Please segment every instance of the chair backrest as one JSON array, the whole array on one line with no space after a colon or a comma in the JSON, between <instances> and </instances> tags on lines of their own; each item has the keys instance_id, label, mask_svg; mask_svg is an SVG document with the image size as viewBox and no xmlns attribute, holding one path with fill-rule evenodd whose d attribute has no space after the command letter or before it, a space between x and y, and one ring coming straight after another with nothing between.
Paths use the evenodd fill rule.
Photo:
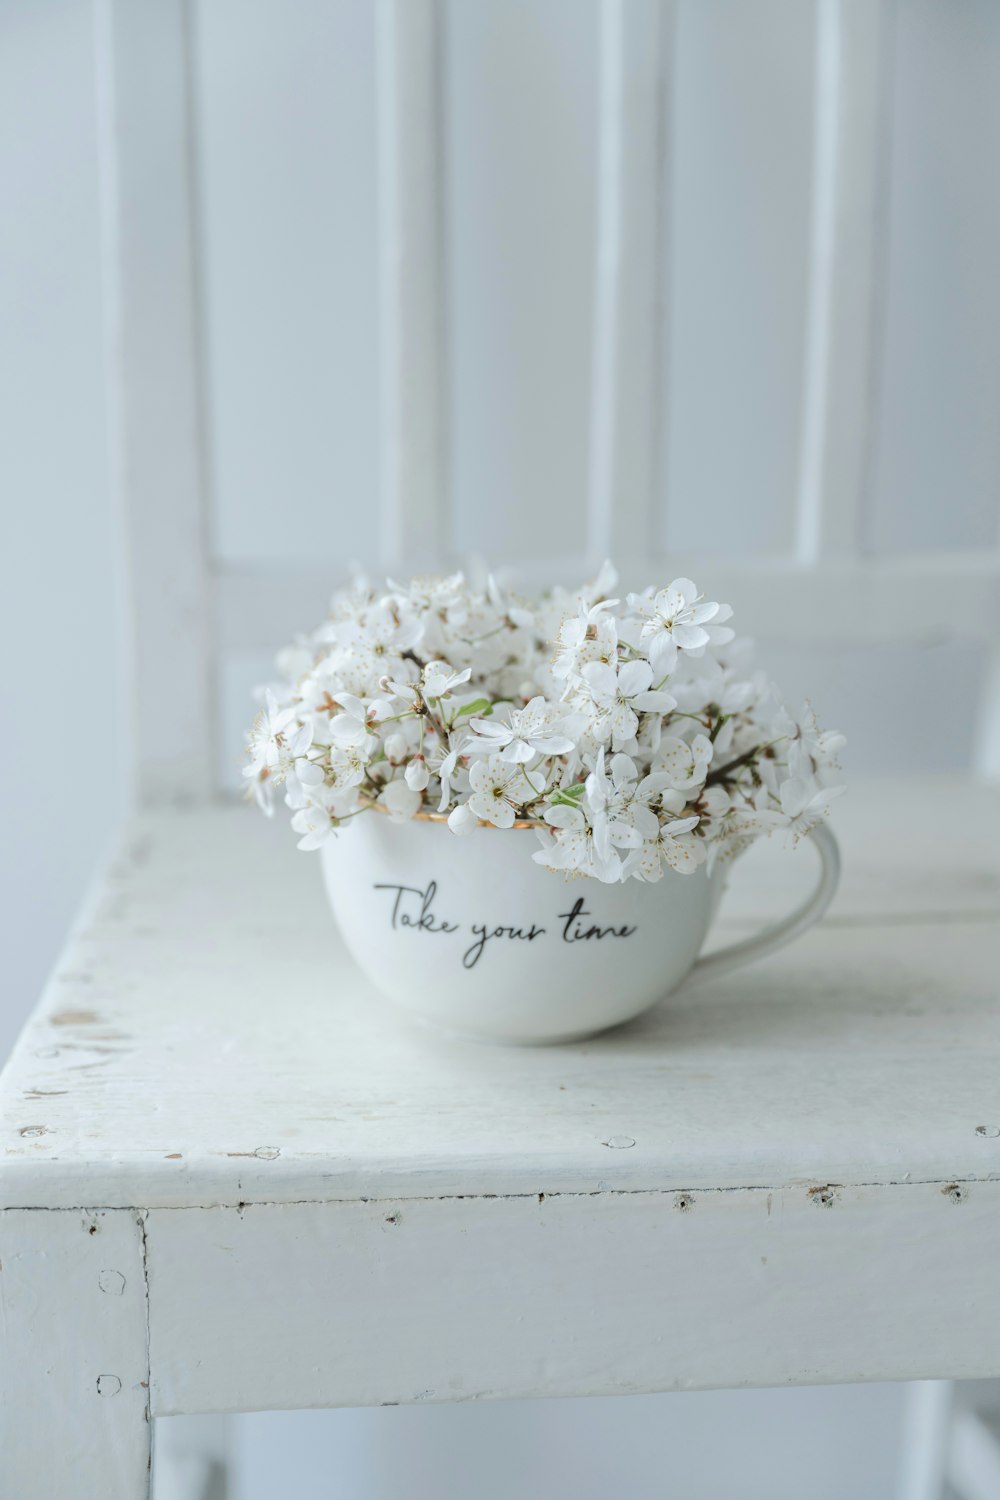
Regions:
<instances>
[{"instance_id":1,"label":"chair backrest","mask_svg":"<svg viewBox=\"0 0 1000 1500\"><path fill-rule=\"evenodd\" d=\"M498 551L536 578L582 574L610 553L632 578L691 574L739 609L739 624L778 651L796 681L799 658L822 663L819 697L918 743L921 725L951 713L960 720L955 755L972 755L972 696L977 695L976 764L1000 771L1000 548L997 533L1000 302L992 282L1000 246L1000 183L979 170L973 142L995 163L1000 28L985 18L981 37L949 5L898 8L888 0L706 7L685 0L366 0L313 10L193 0L96 0L110 389L117 470L128 537L134 642L135 732L143 797L211 796L235 759L231 725L264 653L312 621L351 556L388 571L459 560L472 550ZM357 332L324 353L346 394L372 371L370 493L359 493L357 465L313 502L312 513L273 484L274 552L236 547L218 515L218 460L238 419L248 446L244 481L253 489L255 424L218 396L221 366L212 296L241 275L219 271L220 242L246 231L213 186L228 159L242 179L256 171L258 112L272 107L238 70L255 47L267 65L267 27L338 26L358 48L315 64L339 70L331 148L340 164L347 149L357 194L373 193L373 354ZM310 87L292 68L267 124L287 126L287 157L268 169L275 202L257 204L261 234L295 190L298 89ZM268 319L300 318L297 262L272 281ZM936 160L915 177L926 144L910 96L930 87ZM353 96L369 89L372 132L347 142ZM213 113L213 90L245 92L228 136ZM287 452L287 491L317 485L293 448ZM932 214L940 237L935 257L907 230ZM471 110L493 122L484 157L467 127ZM323 507L349 515L342 548ZM938 294L925 329L920 309L932 273ZM318 209L303 216L310 240L327 232ZM586 412L576 429L565 418L571 398ZM360 305L368 294L363 254L356 276Z\"/></svg>"}]
</instances>

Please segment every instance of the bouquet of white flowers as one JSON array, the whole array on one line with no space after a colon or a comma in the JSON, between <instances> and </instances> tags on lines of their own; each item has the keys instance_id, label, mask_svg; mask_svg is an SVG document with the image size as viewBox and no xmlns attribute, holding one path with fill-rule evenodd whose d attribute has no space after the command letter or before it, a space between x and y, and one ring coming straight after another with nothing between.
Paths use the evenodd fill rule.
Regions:
<instances>
[{"instance_id":1,"label":"bouquet of white flowers","mask_svg":"<svg viewBox=\"0 0 1000 1500\"><path fill-rule=\"evenodd\" d=\"M735 643L729 606L707 600L689 579L611 599L615 573L608 564L594 581L575 591L556 588L534 602L502 589L492 577L479 589L458 574L373 587L363 580L335 595L327 621L279 654L284 684L263 690L263 707L250 733L246 776L263 810L272 813L275 790L282 787L302 849L315 849L346 820L369 811L395 819L443 818L457 835L483 822L501 829L530 826L538 831L533 860L554 870L578 872L605 882L660 879L663 863L682 873L736 852L759 835L784 827L796 838L817 823L842 787L831 784L842 735L820 731L811 710L791 718L767 677L752 667L743 643Z\"/></svg>"}]
</instances>

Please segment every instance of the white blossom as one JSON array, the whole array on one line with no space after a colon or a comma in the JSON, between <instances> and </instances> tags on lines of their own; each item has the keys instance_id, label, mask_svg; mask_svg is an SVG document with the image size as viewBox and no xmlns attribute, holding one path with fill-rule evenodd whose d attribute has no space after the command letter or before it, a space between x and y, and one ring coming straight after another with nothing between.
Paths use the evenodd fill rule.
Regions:
<instances>
[{"instance_id":1,"label":"white blossom","mask_svg":"<svg viewBox=\"0 0 1000 1500\"><path fill-rule=\"evenodd\" d=\"M530 601L485 570L472 581L458 574L388 583L381 591L360 576L332 599L328 618L279 654L280 683L261 692L262 708L249 733L244 774L249 793L270 814L280 789L302 849L317 848L349 818L382 814L398 821L445 814L451 831L463 835L483 823L504 830L523 817L538 824L537 862L552 869L606 881L660 879L664 868L686 873L732 855L756 837L784 828L794 841L816 824L842 790L837 761L844 737L820 727L810 707L795 719L729 626L730 607L707 599L688 578L615 599L615 573L607 564L597 578L575 589L557 587Z\"/></svg>"},{"instance_id":2,"label":"white blossom","mask_svg":"<svg viewBox=\"0 0 1000 1500\"><path fill-rule=\"evenodd\" d=\"M649 662L642 660L631 660L618 665L594 662L584 665L581 675L599 713L598 730L606 726L611 735L613 748L617 749L635 737L641 711L663 716L676 706L674 698L665 691L652 689L653 670Z\"/></svg>"},{"instance_id":3,"label":"white blossom","mask_svg":"<svg viewBox=\"0 0 1000 1500\"><path fill-rule=\"evenodd\" d=\"M460 755L465 751L470 736L458 732L452 735L449 741L443 743L438 742L427 758L427 766L431 773L439 779L441 791L438 811L445 811L451 802L452 781L456 774Z\"/></svg>"},{"instance_id":4,"label":"white blossom","mask_svg":"<svg viewBox=\"0 0 1000 1500\"><path fill-rule=\"evenodd\" d=\"M498 752L504 760L516 763L529 763L537 756L562 755L572 750L583 727L582 718L569 715L558 705L547 704L543 696L537 694L523 709L515 709L508 705L501 705L490 718L472 718L471 727L477 737L470 747L473 751Z\"/></svg>"},{"instance_id":5,"label":"white blossom","mask_svg":"<svg viewBox=\"0 0 1000 1500\"><path fill-rule=\"evenodd\" d=\"M677 578L668 588L658 591L651 599L642 595L630 595L628 602L644 619L639 640L647 647L654 674L659 678L673 671L680 650L700 655L710 643L723 644L733 639L734 631L720 623L732 616L729 606L703 600L691 579Z\"/></svg>"},{"instance_id":6,"label":"white blossom","mask_svg":"<svg viewBox=\"0 0 1000 1500\"><path fill-rule=\"evenodd\" d=\"M702 785L705 781L714 753L713 742L705 734L696 734L690 742L676 736L667 736L661 739L656 754L655 767L665 776L667 784L677 790L686 790Z\"/></svg>"},{"instance_id":7,"label":"white blossom","mask_svg":"<svg viewBox=\"0 0 1000 1500\"><path fill-rule=\"evenodd\" d=\"M593 605L581 604L577 613L564 619L560 625L552 670L554 678L562 680L575 678L584 666L592 662L616 663L618 658L618 622L610 612L616 602L608 600Z\"/></svg>"},{"instance_id":8,"label":"white blossom","mask_svg":"<svg viewBox=\"0 0 1000 1500\"><path fill-rule=\"evenodd\" d=\"M309 722L301 723L293 706L280 708L273 693L267 691L263 708L254 722L248 737L248 761L242 775L251 782L254 795L260 807L269 817L273 812L273 789L285 780L295 761L308 748L312 738L312 727Z\"/></svg>"},{"instance_id":9,"label":"white blossom","mask_svg":"<svg viewBox=\"0 0 1000 1500\"><path fill-rule=\"evenodd\" d=\"M697 816L664 820L660 823L653 838L644 842L629 870L645 882L657 882L662 876L664 863L680 874L689 874L706 861L705 845L692 835L692 830L700 823Z\"/></svg>"},{"instance_id":10,"label":"white blossom","mask_svg":"<svg viewBox=\"0 0 1000 1500\"><path fill-rule=\"evenodd\" d=\"M780 785L780 809L785 825L794 835L799 836L805 833L826 815L830 802L844 791L844 787L823 787L813 778L791 777Z\"/></svg>"},{"instance_id":11,"label":"white blossom","mask_svg":"<svg viewBox=\"0 0 1000 1500\"><path fill-rule=\"evenodd\" d=\"M422 754L417 754L406 766L404 776L407 785L412 791L421 792L428 786L430 779L430 773L425 759Z\"/></svg>"},{"instance_id":12,"label":"white blossom","mask_svg":"<svg viewBox=\"0 0 1000 1500\"><path fill-rule=\"evenodd\" d=\"M449 814L447 819L448 825L452 832L458 835L463 835L469 833L477 826L479 821L469 803L460 803L455 806Z\"/></svg>"},{"instance_id":13,"label":"white blossom","mask_svg":"<svg viewBox=\"0 0 1000 1500\"><path fill-rule=\"evenodd\" d=\"M664 777L650 775L639 782L637 766L625 753L612 756L609 771L605 771L605 753L602 747L598 755L594 768L586 780L585 789L597 849L603 858L610 854L612 846L619 848L636 848L641 846L644 839L655 835L658 824L650 804L664 789Z\"/></svg>"},{"instance_id":14,"label":"white blossom","mask_svg":"<svg viewBox=\"0 0 1000 1500\"><path fill-rule=\"evenodd\" d=\"M299 840L297 847L303 850L312 850L320 847L333 830L336 823L327 808L319 804L310 804L303 809L296 812L291 819L291 826L296 833L303 835Z\"/></svg>"},{"instance_id":15,"label":"white blossom","mask_svg":"<svg viewBox=\"0 0 1000 1500\"><path fill-rule=\"evenodd\" d=\"M413 818L419 810L421 803L421 793L411 788L404 779L397 779L389 782L380 793L379 802L387 811L392 820L398 822L407 821Z\"/></svg>"},{"instance_id":16,"label":"white blossom","mask_svg":"<svg viewBox=\"0 0 1000 1500\"><path fill-rule=\"evenodd\" d=\"M446 697L457 687L467 682L471 676L471 667L460 672L454 671L447 662L435 660L427 663L423 670L423 684L425 697L439 699Z\"/></svg>"},{"instance_id":17,"label":"white blossom","mask_svg":"<svg viewBox=\"0 0 1000 1500\"><path fill-rule=\"evenodd\" d=\"M470 767L469 778L472 791L467 803L477 817L500 828L511 828L524 804L535 799L544 788L538 788L529 781L520 765L510 763L497 753L482 759L475 760Z\"/></svg>"},{"instance_id":18,"label":"white blossom","mask_svg":"<svg viewBox=\"0 0 1000 1500\"><path fill-rule=\"evenodd\" d=\"M542 835L542 848L533 854L533 860L551 869L588 875L605 883L613 883L621 877L622 863L617 850L610 848L603 852L597 847L594 830L587 822L582 808L558 805L545 810L545 821L555 833Z\"/></svg>"}]
</instances>

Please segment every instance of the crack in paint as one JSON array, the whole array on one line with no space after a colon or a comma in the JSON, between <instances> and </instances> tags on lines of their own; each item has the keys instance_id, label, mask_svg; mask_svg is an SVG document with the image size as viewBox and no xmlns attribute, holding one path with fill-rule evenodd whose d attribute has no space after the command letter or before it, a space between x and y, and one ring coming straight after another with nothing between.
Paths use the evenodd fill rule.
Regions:
<instances>
[{"instance_id":1,"label":"crack in paint","mask_svg":"<svg viewBox=\"0 0 1000 1500\"><path fill-rule=\"evenodd\" d=\"M306 1207L353 1204L378 1206L402 1203L414 1204L495 1201L499 1202L536 1201L549 1203L557 1199L650 1197L673 1201L679 1193L694 1196L747 1193L767 1195L800 1193L810 1201L813 1194L831 1186L827 1180L809 1178L778 1184L749 1184L684 1188L675 1185L650 1188L600 1188L588 1190L531 1189L513 1192L459 1193L388 1193L378 1196L353 1194L340 1197L221 1200L206 1203L150 1204L142 1208L124 1204L43 1206L36 1204L3 1204L0 1212L95 1213L130 1211L141 1214L145 1249L145 1218L150 1213L202 1211L213 1212L223 1209ZM1000 1180L1000 1173L980 1177L944 1177L920 1179L911 1178L856 1181L836 1184L839 1193L875 1189L940 1188L996 1185Z\"/></svg>"}]
</instances>

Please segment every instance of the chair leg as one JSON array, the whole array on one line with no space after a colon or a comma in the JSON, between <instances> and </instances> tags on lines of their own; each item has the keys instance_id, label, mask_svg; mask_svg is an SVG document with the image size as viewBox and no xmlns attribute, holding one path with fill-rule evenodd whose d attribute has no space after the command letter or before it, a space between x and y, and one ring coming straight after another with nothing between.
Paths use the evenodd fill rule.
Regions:
<instances>
[{"instance_id":1,"label":"chair leg","mask_svg":"<svg viewBox=\"0 0 1000 1500\"><path fill-rule=\"evenodd\" d=\"M200 1415L195 1416L164 1418L154 1423L154 1473L153 1500L230 1500L229 1471L229 1419L223 1416Z\"/></svg>"},{"instance_id":2,"label":"chair leg","mask_svg":"<svg viewBox=\"0 0 1000 1500\"><path fill-rule=\"evenodd\" d=\"M1000 1500L1000 1381L960 1382L958 1395L960 1400L953 1420L946 1477L957 1500Z\"/></svg>"},{"instance_id":3,"label":"chair leg","mask_svg":"<svg viewBox=\"0 0 1000 1500\"><path fill-rule=\"evenodd\" d=\"M149 1380L143 1226L140 1217L130 1210L11 1210L0 1212L0 1294L5 1340L0 1378L0 1494L21 1500L46 1500L72 1496L74 1500L148 1500L151 1462Z\"/></svg>"},{"instance_id":4,"label":"chair leg","mask_svg":"<svg viewBox=\"0 0 1000 1500\"><path fill-rule=\"evenodd\" d=\"M907 1386L902 1438L898 1500L944 1500L952 1410L954 1397L954 1382L945 1380L913 1382Z\"/></svg>"}]
</instances>

